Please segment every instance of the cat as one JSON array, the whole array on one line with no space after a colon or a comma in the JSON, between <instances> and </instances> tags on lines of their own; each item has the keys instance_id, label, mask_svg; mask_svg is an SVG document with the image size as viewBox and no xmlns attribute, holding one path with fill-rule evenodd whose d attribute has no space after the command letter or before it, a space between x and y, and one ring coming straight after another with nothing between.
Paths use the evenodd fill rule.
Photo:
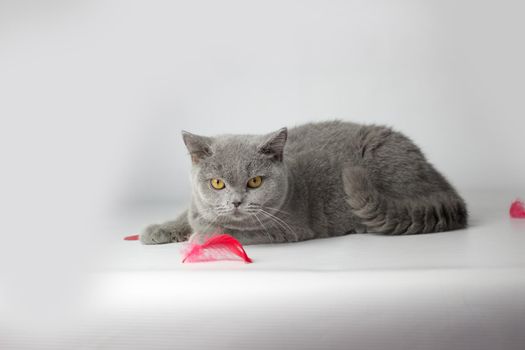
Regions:
<instances>
[{"instance_id":1,"label":"cat","mask_svg":"<svg viewBox=\"0 0 525 350\"><path fill-rule=\"evenodd\" d=\"M230 234L244 244L292 242L357 233L373 233L393 235L426 233L461 229L467 226L468 214L465 202L445 178L427 160L419 148L406 136L388 127L337 121L307 124L289 129L284 128L267 135L225 135L214 137L199 136L183 131L183 140L191 156L192 200L190 206L176 220L147 227L139 237L143 244L155 244L185 241L194 232L206 234L217 232Z\"/></svg>"}]
</instances>

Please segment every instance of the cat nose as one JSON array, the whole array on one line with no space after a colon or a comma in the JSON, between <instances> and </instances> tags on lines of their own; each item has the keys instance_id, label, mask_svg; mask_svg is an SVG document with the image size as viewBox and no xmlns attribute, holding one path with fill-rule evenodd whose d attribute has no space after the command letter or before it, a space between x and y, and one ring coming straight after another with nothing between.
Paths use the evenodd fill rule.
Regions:
<instances>
[{"instance_id":1,"label":"cat nose","mask_svg":"<svg viewBox=\"0 0 525 350\"><path fill-rule=\"evenodd\" d=\"M241 204L243 202L239 201L235 201L231 203L233 204L235 208L238 208Z\"/></svg>"}]
</instances>

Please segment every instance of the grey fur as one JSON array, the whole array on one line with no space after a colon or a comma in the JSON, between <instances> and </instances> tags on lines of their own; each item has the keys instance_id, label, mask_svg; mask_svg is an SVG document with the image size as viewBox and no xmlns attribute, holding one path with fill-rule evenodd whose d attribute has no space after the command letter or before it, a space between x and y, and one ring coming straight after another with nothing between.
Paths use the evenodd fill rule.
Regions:
<instances>
[{"instance_id":1,"label":"grey fur","mask_svg":"<svg viewBox=\"0 0 525 350\"><path fill-rule=\"evenodd\" d=\"M358 232L369 232L385 234L413 234L453 230L466 227L468 215L465 203L450 184L425 158L418 147L407 137L387 127L334 121L302 125L289 130L285 128L268 135L226 135L214 137L205 137L183 132L184 141L192 157L192 200L189 210L183 213L174 221L148 227L140 237L145 245L186 240L192 232L206 233L225 232L237 237L243 244L249 244L299 241L316 238L337 236ZM261 175L264 181L258 189L251 189L246 186L248 179ZM227 186L221 190L214 190L209 183L211 178L221 178ZM234 202L242 202L236 210Z\"/></svg>"}]
</instances>

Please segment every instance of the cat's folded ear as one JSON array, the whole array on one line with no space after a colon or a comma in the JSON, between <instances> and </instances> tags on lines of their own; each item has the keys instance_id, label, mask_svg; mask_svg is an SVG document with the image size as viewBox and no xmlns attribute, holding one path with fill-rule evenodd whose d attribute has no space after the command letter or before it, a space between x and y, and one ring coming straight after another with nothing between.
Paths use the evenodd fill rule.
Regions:
<instances>
[{"instance_id":1,"label":"cat's folded ear","mask_svg":"<svg viewBox=\"0 0 525 350\"><path fill-rule=\"evenodd\" d=\"M266 136L265 140L259 147L259 152L272 158L278 161L282 161L283 157L284 148L287 138L288 133L287 128L283 128Z\"/></svg>"},{"instance_id":2,"label":"cat's folded ear","mask_svg":"<svg viewBox=\"0 0 525 350\"><path fill-rule=\"evenodd\" d=\"M212 155L211 146L211 138L203 136L196 135L183 130L182 133L183 140L191 156L193 164L197 164L201 160Z\"/></svg>"}]
</instances>

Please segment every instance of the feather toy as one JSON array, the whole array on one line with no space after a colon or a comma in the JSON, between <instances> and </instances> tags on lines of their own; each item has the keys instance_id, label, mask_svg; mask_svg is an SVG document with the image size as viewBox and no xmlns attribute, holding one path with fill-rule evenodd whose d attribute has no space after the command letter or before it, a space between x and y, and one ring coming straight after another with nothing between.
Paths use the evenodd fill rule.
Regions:
<instances>
[{"instance_id":1,"label":"feather toy","mask_svg":"<svg viewBox=\"0 0 525 350\"><path fill-rule=\"evenodd\" d=\"M510 210L509 208L509 213L512 218L525 218L525 212L524 203L518 199L511 204Z\"/></svg>"},{"instance_id":2,"label":"feather toy","mask_svg":"<svg viewBox=\"0 0 525 350\"><path fill-rule=\"evenodd\" d=\"M137 233L136 235L132 235L124 237L124 240L139 240L139 236Z\"/></svg>"},{"instance_id":3,"label":"feather toy","mask_svg":"<svg viewBox=\"0 0 525 350\"><path fill-rule=\"evenodd\" d=\"M207 237L202 237L197 234L193 234L183 249L183 263L202 262L225 260L239 260L250 264L252 261L246 253L241 243L236 239L230 235L226 234L220 234ZM203 238L204 242L200 243Z\"/></svg>"}]
</instances>

